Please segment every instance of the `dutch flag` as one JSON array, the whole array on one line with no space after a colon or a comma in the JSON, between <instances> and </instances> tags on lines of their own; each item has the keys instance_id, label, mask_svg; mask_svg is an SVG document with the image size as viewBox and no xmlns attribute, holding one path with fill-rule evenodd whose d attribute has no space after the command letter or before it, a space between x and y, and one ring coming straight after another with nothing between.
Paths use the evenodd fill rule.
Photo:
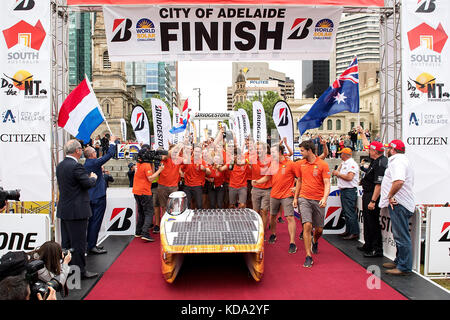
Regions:
<instances>
[{"instance_id":1,"label":"dutch flag","mask_svg":"<svg viewBox=\"0 0 450 320\"><path fill-rule=\"evenodd\" d=\"M95 130L105 119L98 102L93 89L87 78L85 78L67 97L63 103L59 112L58 121L58 126L63 128L72 135L85 143L88 143L91 135Z\"/></svg>"}]
</instances>

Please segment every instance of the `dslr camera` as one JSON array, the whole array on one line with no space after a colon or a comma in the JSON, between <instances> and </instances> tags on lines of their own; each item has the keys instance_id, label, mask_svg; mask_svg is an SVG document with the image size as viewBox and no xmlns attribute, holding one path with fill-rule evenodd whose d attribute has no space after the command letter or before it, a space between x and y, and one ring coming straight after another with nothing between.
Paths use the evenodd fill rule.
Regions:
<instances>
[{"instance_id":1,"label":"dslr camera","mask_svg":"<svg viewBox=\"0 0 450 320\"><path fill-rule=\"evenodd\" d=\"M150 146L146 146L144 145L137 155L137 161L141 163L157 163L161 161L162 161L162 156L167 155L168 155L168 151L166 150L151 150Z\"/></svg>"},{"instance_id":2,"label":"dslr camera","mask_svg":"<svg viewBox=\"0 0 450 320\"><path fill-rule=\"evenodd\" d=\"M0 189L0 208L3 208L5 205L7 200L10 200L19 201L20 197L20 191L19 189L13 190L4 190L1 186Z\"/></svg>"},{"instance_id":3,"label":"dslr camera","mask_svg":"<svg viewBox=\"0 0 450 320\"><path fill-rule=\"evenodd\" d=\"M41 281L38 277L38 271L45 266L44 262L41 260L33 260L27 264L25 278L29 282L30 288L30 300L38 300L37 295L39 292L43 300L46 300L50 292L48 287L52 287L56 291L62 291L63 287L57 279L53 278L47 282Z\"/></svg>"}]
</instances>

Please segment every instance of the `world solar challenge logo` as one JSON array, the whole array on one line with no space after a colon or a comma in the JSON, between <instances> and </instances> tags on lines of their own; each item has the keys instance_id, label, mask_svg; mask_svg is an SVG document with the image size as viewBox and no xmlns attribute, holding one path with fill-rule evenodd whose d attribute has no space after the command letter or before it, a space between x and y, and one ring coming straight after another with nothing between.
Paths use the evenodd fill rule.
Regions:
<instances>
[{"instance_id":1,"label":"world solar challenge logo","mask_svg":"<svg viewBox=\"0 0 450 320\"><path fill-rule=\"evenodd\" d=\"M334 26L333 22L329 19L321 19L316 25L314 31L313 39L318 40L330 40L333 34Z\"/></svg>"},{"instance_id":2,"label":"world solar challenge logo","mask_svg":"<svg viewBox=\"0 0 450 320\"><path fill-rule=\"evenodd\" d=\"M136 25L137 41L155 41L155 36L156 36L154 23L149 19L145 18L143 18L138 21Z\"/></svg>"}]
</instances>

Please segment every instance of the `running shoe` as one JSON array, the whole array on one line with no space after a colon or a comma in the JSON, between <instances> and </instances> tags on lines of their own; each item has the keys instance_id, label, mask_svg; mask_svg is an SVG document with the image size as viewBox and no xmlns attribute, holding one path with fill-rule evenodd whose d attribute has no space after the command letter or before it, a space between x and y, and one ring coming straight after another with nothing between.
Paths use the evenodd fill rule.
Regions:
<instances>
[{"instance_id":1,"label":"running shoe","mask_svg":"<svg viewBox=\"0 0 450 320\"><path fill-rule=\"evenodd\" d=\"M271 234L269 238L269 244L271 244L275 243L276 239L277 238L275 234Z\"/></svg>"},{"instance_id":2,"label":"running shoe","mask_svg":"<svg viewBox=\"0 0 450 320\"><path fill-rule=\"evenodd\" d=\"M292 254L296 253L297 249L296 245L294 243L290 243L289 247L289 251L288 252Z\"/></svg>"},{"instance_id":3,"label":"running shoe","mask_svg":"<svg viewBox=\"0 0 450 320\"><path fill-rule=\"evenodd\" d=\"M312 267L313 263L313 260L311 256L306 256L305 262L303 266L308 268Z\"/></svg>"},{"instance_id":4,"label":"running shoe","mask_svg":"<svg viewBox=\"0 0 450 320\"><path fill-rule=\"evenodd\" d=\"M153 229L153 233L156 234L160 233L160 227L157 225L155 225Z\"/></svg>"}]
</instances>

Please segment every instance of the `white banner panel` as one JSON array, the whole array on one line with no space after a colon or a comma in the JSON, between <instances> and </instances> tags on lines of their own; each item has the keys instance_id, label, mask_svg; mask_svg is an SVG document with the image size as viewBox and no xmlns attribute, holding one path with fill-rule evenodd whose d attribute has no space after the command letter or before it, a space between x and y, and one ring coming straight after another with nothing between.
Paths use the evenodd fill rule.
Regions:
<instances>
[{"instance_id":1,"label":"white banner panel","mask_svg":"<svg viewBox=\"0 0 450 320\"><path fill-rule=\"evenodd\" d=\"M154 149L162 148L164 150L168 150L169 146L169 141L171 137L170 129L172 128L171 122L170 113L165 103L159 99L153 98L151 100L152 108L152 112L154 133L155 141L154 145Z\"/></svg>"},{"instance_id":2,"label":"white banner panel","mask_svg":"<svg viewBox=\"0 0 450 320\"><path fill-rule=\"evenodd\" d=\"M255 142L262 142L266 143L267 141L267 136L266 117L264 108L261 102L257 101L254 101L252 105L253 107L253 138Z\"/></svg>"},{"instance_id":3,"label":"white banner panel","mask_svg":"<svg viewBox=\"0 0 450 320\"><path fill-rule=\"evenodd\" d=\"M422 204L445 204L448 200L447 190L450 177L450 150L449 146L450 128L449 118L450 98L450 63L449 59L450 47L448 36L450 29L450 21L447 16L450 11L450 1L428 1L404 0L402 4L402 67L403 113L402 136L406 146L406 153L411 161L415 174L414 190L417 203Z\"/></svg>"},{"instance_id":4,"label":"white banner panel","mask_svg":"<svg viewBox=\"0 0 450 320\"><path fill-rule=\"evenodd\" d=\"M187 5L179 6L164 5L162 6L104 6L103 9L109 56L112 61L134 61L139 60L168 61L179 60L244 60L267 59L325 60L330 58L342 11L342 7L274 6L249 5L243 6L224 6L218 5L200 6Z\"/></svg>"},{"instance_id":5,"label":"white banner panel","mask_svg":"<svg viewBox=\"0 0 450 320\"><path fill-rule=\"evenodd\" d=\"M247 112L243 109L238 109L238 112L241 118L242 122L242 127L244 140L250 136L251 132L250 123L249 118Z\"/></svg>"},{"instance_id":6,"label":"white banner panel","mask_svg":"<svg viewBox=\"0 0 450 320\"><path fill-rule=\"evenodd\" d=\"M120 119L121 133L122 137L122 141L126 142L127 140L127 127L125 119Z\"/></svg>"},{"instance_id":7,"label":"white banner panel","mask_svg":"<svg viewBox=\"0 0 450 320\"><path fill-rule=\"evenodd\" d=\"M0 235L0 257L10 251L24 251L28 252L33 250L40 246L45 242L51 240L50 229L50 221L48 215L40 214L0 214L0 224L1 228Z\"/></svg>"},{"instance_id":8,"label":"white banner panel","mask_svg":"<svg viewBox=\"0 0 450 320\"><path fill-rule=\"evenodd\" d=\"M98 240L98 245L102 242L110 235L134 235L136 228L136 204L131 188L107 188L107 205L105 213L99 233Z\"/></svg>"},{"instance_id":9,"label":"white banner panel","mask_svg":"<svg viewBox=\"0 0 450 320\"><path fill-rule=\"evenodd\" d=\"M26 2L13 0L2 1L2 10L0 14L0 27L1 31L0 48L0 64L2 69L0 75L0 149L2 155L0 159L0 180L4 189L21 189L21 201L51 201L51 155L50 82L51 58L50 15L50 1L30 1Z\"/></svg>"},{"instance_id":10,"label":"white banner panel","mask_svg":"<svg viewBox=\"0 0 450 320\"><path fill-rule=\"evenodd\" d=\"M137 142L150 145L150 133L149 122L145 111L142 106L136 105L133 109L131 116L131 124L135 134Z\"/></svg>"},{"instance_id":11,"label":"white banner panel","mask_svg":"<svg viewBox=\"0 0 450 320\"><path fill-rule=\"evenodd\" d=\"M450 208L446 207L431 207L427 214L427 226L426 249L426 266L428 266L427 273L450 273Z\"/></svg>"}]
</instances>

